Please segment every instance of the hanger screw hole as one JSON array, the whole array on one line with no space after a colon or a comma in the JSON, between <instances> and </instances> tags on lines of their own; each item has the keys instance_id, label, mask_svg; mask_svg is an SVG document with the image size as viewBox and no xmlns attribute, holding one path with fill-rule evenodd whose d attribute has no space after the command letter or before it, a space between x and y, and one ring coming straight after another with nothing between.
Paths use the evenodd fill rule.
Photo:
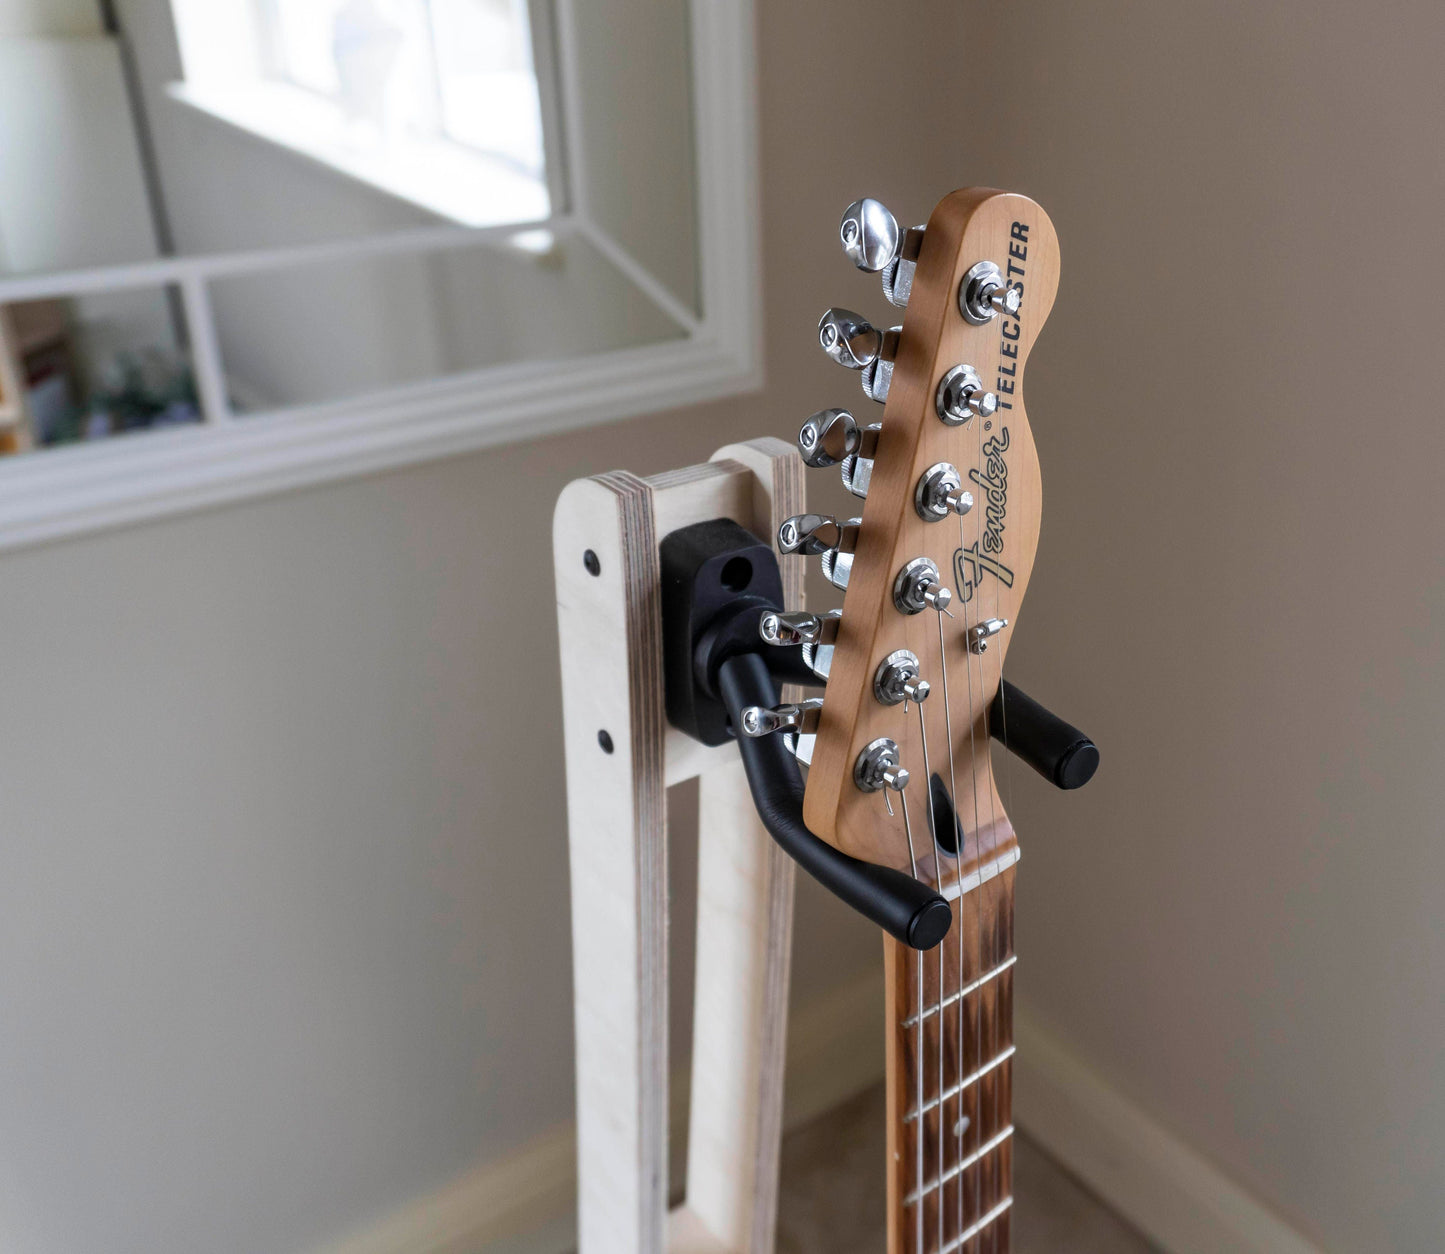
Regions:
<instances>
[{"instance_id":1,"label":"hanger screw hole","mask_svg":"<svg viewBox=\"0 0 1445 1254\"><path fill-rule=\"evenodd\" d=\"M600 575L600 562L596 553L593 550L589 549L584 552L583 559L583 564L588 573L595 577Z\"/></svg>"},{"instance_id":2,"label":"hanger screw hole","mask_svg":"<svg viewBox=\"0 0 1445 1254\"><path fill-rule=\"evenodd\" d=\"M608 731L604 729L599 731L597 737L599 745L605 753L610 754L614 753L614 743Z\"/></svg>"}]
</instances>

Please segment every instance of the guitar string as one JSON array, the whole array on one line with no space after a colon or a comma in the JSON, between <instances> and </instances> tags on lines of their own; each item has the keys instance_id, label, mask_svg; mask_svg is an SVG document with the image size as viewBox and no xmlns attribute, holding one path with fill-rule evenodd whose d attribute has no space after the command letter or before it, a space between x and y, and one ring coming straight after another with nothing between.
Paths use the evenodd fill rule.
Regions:
<instances>
[{"instance_id":1,"label":"guitar string","mask_svg":"<svg viewBox=\"0 0 1445 1254\"><path fill-rule=\"evenodd\" d=\"M968 684L971 787L974 815L974 858L978 879L975 908L978 975L983 971L983 922L981 897L982 883L982 861L980 841L980 820L977 791L977 769L976 720L973 691L973 672L968 649L965 643L965 671ZM975 1150L982 1142L981 1097L983 1085L981 1081L973 1090L974 1113L968 1129L962 1128L964 1096L959 1094L959 1156L961 1160L964 1131L972 1131ZM981 988L975 995L974 1039L975 1065L982 1066L982 1019L983 993ZM981 1214L981 1181L982 1163L974 1166L974 1216ZM964 1230L964 1197L967 1181L960 1180L958 1204L959 1232ZM968 608L974 602L978 589L976 583L963 607L965 642L969 633ZM965 997L960 1002L960 1043L965 1029ZM964 515L959 515L960 553L964 550ZM962 933L960 928L960 970L962 979Z\"/></svg>"},{"instance_id":2,"label":"guitar string","mask_svg":"<svg viewBox=\"0 0 1445 1254\"><path fill-rule=\"evenodd\" d=\"M917 976L917 1012L920 1017L920 1029L917 1039L915 1068L917 1109L921 1112L923 1105L923 1058L922 1053L923 1035L921 1020L924 1003L924 983L923 952L915 950ZM899 795L909 853L911 870L914 879L918 880L918 867L905 791L900 791ZM923 1181L923 1119L920 1114L916 1134L916 1190L921 1194ZM916 1210L916 1254L924 1254L923 1233L923 1207L920 1203ZM885 804L887 799L885 786Z\"/></svg>"},{"instance_id":3,"label":"guitar string","mask_svg":"<svg viewBox=\"0 0 1445 1254\"><path fill-rule=\"evenodd\" d=\"M937 817L933 789L927 737L927 729L923 702L916 702L918 713L925 782L927 787L929 823L934 845L935 876L941 888L941 864L937 847ZM937 1070L940 1101L944 1086L944 1054L942 1034L940 1029ZM941 1006L944 996L942 950L940 946L938 969L938 999ZM943 1120L941 1109L938 1120L938 1158L940 1174L943 1155ZM940 1203L938 1210L938 1248L943 1247L943 1211ZM927 1030L926 1020L920 1019L917 1029L921 1043ZM924 1204L921 1197L918 1204L921 1214ZM919 961L924 961L920 950Z\"/></svg>"},{"instance_id":4,"label":"guitar string","mask_svg":"<svg viewBox=\"0 0 1445 1254\"><path fill-rule=\"evenodd\" d=\"M989 831L992 844L992 874L988 880L996 893L1001 870L994 783L992 777L992 755L989 722L989 704L985 698L987 679L986 653L981 651L978 655L980 704L984 723L983 741L985 757L984 782L988 789ZM987 491L984 485L985 473L983 425L980 421L977 432L979 488L982 500L976 507L977 552L979 557L979 614L982 614L982 589L983 519L987 509ZM1001 985L991 990L995 1010L991 1017L989 1057L998 1056L1001 1027L998 1001L1001 989ZM1000 1118L1001 1088L1000 1078L995 1075L991 1088L990 1102L993 1128L997 1131ZM995 578L994 616L998 617L1001 580ZM984 884L980 860L980 912L984 904ZM982 1084L975 1102L981 1108L984 1096ZM997 965L998 957L991 952L989 966ZM981 1178L986 1164L980 1164L979 1173ZM999 677L1001 686L1002 666L1000 662ZM998 557L1002 558L1002 544Z\"/></svg>"},{"instance_id":5,"label":"guitar string","mask_svg":"<svg viewBox=\"0 0 1445 1254\"><path fill-rule=\"evenodd\" d=\"M958 978L960 989L965 985L963 940L964 894L962 869L966 845L958 812L954 739L952 731L948 681L947 654L942 615L938 615L939 652L949 757L951 803L957 896L957 915L955 923L958 951ZM964 1043L964 997L960 997L956 1063L958 1081L961 1086L965 1074ZM943 948L939 947L940 991L938 1022L940 1065L946 1042L943 985ZM962 1124L963 1094L960 1089L959 1118L956 1122L957 1160L962 1161L964 1128ZM940 1083L939 1130L940 1142L939 1159L941 1180L943 1167L943 1135L946 1118ZM945 1209L946 1189L940 1185L938 1204L941 1225ZM957 1188L959 1203L959 1230L962 1230L962 1202L964 1182L961 1178Z\"/></svg>"}]
</instances>

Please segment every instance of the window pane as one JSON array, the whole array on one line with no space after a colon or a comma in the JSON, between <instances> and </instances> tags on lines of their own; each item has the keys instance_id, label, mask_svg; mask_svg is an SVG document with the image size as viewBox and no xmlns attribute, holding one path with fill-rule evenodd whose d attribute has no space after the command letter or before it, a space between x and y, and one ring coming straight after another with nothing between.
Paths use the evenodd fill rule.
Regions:
<instances>
[{"instance_id":1,"label":"window pane","mask_svg":"<svg viewBox=\"0 0 1445 1254\"><path fill-rule=\"evenodd\" d=\"M240 410L250 411L355 397L404 384L523 360L558 359L677 339L683 332L585 239L576 235L552 242L548 232L532 232L536 252L490 246L322 262L281 271L220 278L209 285L231 398Z\"/></svg>"},{"instance_id":2,"label":"window pane","mask_svg":"<svg viewBox=\"0 0 1445 1254\"><path fill-rule=\"evenodd\" d=\"M0 305L0 382L11 380L15 397L0 396L0 451L87 441L139 430L159 429L198 422L201 417L187 353L175 333L179 308L172 289L153 288Z\"/></svg>"},{"instance_id":3,"label":"window pane","mask_svg":"<svg viewBox=\"0 0 1445 1254\"><path fill-rule=\"evenodd\" d=\"M534 71L525 0L430 0L434 31L443 126L450 139L503 156L535 174L542 173L543 149L538 85Z\"/></svg>"}]
</instances>

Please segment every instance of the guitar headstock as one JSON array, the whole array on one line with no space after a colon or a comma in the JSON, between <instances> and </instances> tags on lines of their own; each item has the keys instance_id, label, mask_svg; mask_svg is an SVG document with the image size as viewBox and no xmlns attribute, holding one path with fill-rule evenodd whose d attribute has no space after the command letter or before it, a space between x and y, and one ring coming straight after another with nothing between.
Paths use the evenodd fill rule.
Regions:
<instances>
[{"instance_id":1,"label":"guitar headstock","mask_svg":"<svg viewBox=\"0 0 1445 1254\"><path fill-rule=\"evenodd\" d=\"M937 847L952 855L961 831L966 858L994 859L1013 845L1013 835L993 781L987 718L1033 563L1041 514L1039 466L1023 404L1025 363L1056 296L1059 262L1055 232L1047 215L1028 197L972 188L943 198L924 227L900 232L891 214L874 200L851 205L839 227L843 248L861 269L882 272L885 297L905 309L901 327L878 329L846 309L829 309L819 324L820 344L833 360L861 371L865 394L883 405L881 421L835 409L820 411L803 426L798 445L810 466L841 465L845 485L864 500L860 519L834 521L808 515L784 525L783 549L819 553L826 575L845 590L841 616L814 648L831 648L824 699L811 746L803 813L810 830L847 854L940 881ZM906 804L912 841L897 813Z\"/></svg>"}]
</instances>

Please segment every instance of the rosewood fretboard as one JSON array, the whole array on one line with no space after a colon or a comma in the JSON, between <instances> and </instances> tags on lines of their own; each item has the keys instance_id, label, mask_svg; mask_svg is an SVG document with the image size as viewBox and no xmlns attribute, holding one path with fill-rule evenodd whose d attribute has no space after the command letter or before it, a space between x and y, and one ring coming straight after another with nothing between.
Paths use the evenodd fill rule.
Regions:
<instances>
[{"instance_id":1,"label":"rosewood fretboard","mask_svg":"<svg viewBox=\"0 0 1445 1254\"><path fill-rule=\"evenodd\" d=\"M942 945L923 955L885 937L888 1027L889 1211L889 1254L1006 1254L1010 1247L1012 1132L1011 1110L1014 868L1010 864L953 902L954 923ZM919 1021L921 965L923 1018Z\"/></svg>"}]
</instances>

